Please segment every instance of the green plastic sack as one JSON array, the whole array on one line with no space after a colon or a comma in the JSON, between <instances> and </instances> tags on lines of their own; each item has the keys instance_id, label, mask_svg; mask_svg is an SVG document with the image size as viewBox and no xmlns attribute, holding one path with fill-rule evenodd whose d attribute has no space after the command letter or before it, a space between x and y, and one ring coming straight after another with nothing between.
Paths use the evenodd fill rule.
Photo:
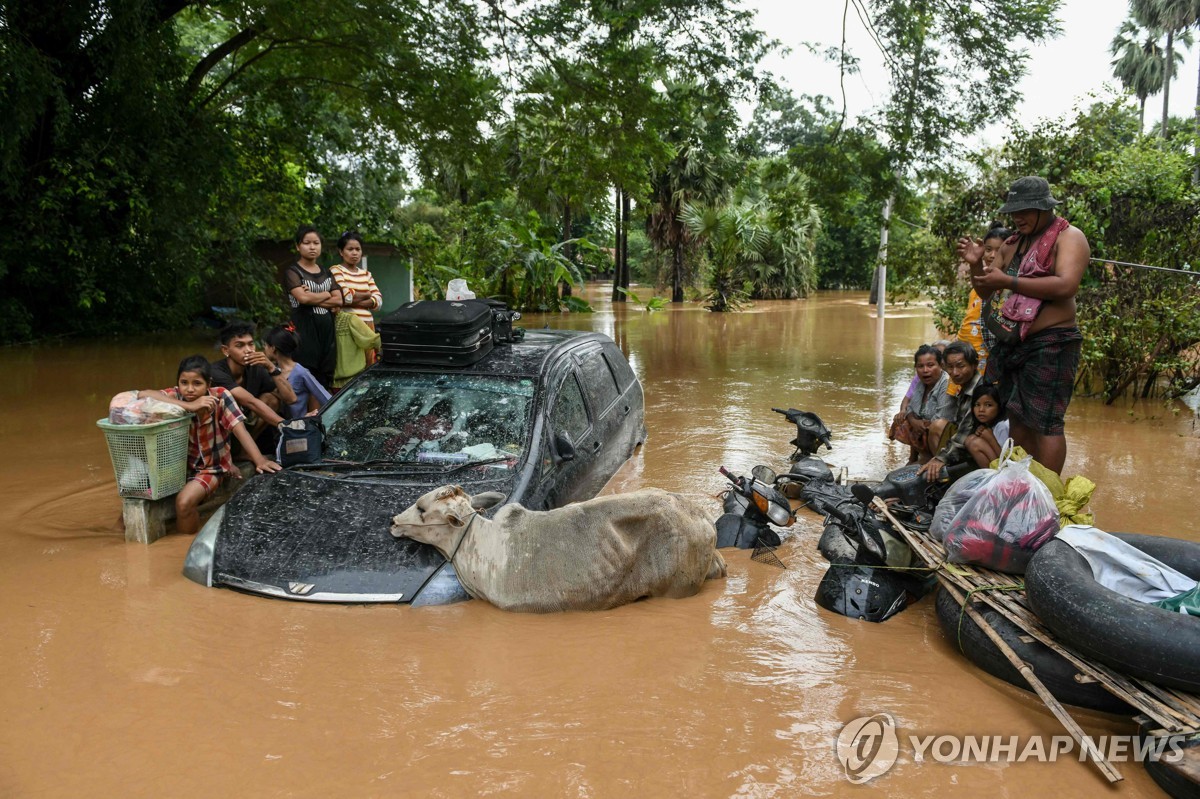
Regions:
<instances>
[{"instance_id":1,"label":"green plastic sack","mask_svg":"<svg viewBox=\"0 0 1200 799\"><path fill-rule=\"evenodd\" d=\"M1060 515L1060 529L1070 524L1093 525L1095 515L1081 512L1087 507L1097 486L1094 482L1083 476L1072 477L1064 484L1059 475L1031 458L1030 472L1040 480L1050 491ZM1012 451L1010 460L1016 461L1031 457L1021 447L1015 446ZM989 465L994 469L999 469L999 458Z\"/></svg>"},{"instance_id":2,"label":"green plastic sack","mask_svg":"<svg viewBox=\"0 0 1200 799\"><path fill-rule=\"evenodd\" d=\"M1185 613L1192 616L1200 617L1200 583L1195 588L1177 596L1151 603L1156 606L1175 613Z\"/></svg>"}]
</instances>

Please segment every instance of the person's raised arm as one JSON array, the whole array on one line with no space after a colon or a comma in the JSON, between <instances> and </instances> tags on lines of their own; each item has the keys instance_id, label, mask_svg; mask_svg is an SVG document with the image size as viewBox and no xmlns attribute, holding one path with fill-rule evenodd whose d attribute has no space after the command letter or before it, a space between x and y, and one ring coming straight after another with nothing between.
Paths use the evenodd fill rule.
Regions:
<instances>
[{"instance_id":1,"label":"person's raised arm","mask_svg":"<svg viewBox=\"0 0 1200 799\"><path fill-rule=\"evenodd\" d=\"M180 407L190 413L201 413L206 412L210 413L216 409L218 402L216 398L207 393L190 402L174 398L160 390L146 389L137 391L137 397L148 397Z\"/></svg>"},{"instance_id":2,"label":"person's raised arm","mask_svg":"<svg viewBox=\"0 0 1200 799\"><path fill-rule=\"evenodd\" d=\"M236 386L229 390L234 399L243 410L248 410L274 427L283 421L282 417L267 405L241 386Z\"/></svg>"},{"instance_id":3,"label":"person's raised arm","mask_svg":"<svg viewBox=\"0 0 1200 799\"><path fill-rule=\"evenodd\" d=\"M256 365L266 368L274 383L274 391L285 405L289 405L297 400L296 394L287 377L282 374L282 369L278 374L270 375L271 371L278 368L262 351L253 351L247 355L244 364L247 367Z\"/></svg>"},{"instance_id":4,"label":"person's raised arm","mask_svg":"<svg viewBox=\"0 0 1200 799\"><path fill-rule=\"evenodd\" d=\"M1090 247L1083 233L1076 228L1069 227L1060 234L1055 246L1056 250L1054 274L1034 277L1012 276L997 269L972 280L977 289L986 288L989 293L1006 288L1029 297L1051 301L1069 299L1076 294L1090 257Z\"/></svg>"}]
</instances>

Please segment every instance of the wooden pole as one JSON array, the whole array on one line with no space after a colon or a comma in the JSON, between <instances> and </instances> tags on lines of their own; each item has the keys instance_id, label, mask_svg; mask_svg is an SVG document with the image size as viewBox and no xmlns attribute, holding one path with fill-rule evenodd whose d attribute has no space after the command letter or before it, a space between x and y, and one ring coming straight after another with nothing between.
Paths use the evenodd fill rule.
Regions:
<instances>
[{"instance_id":1,"label":"wooden pole","mask_svg":"<svg viewBox=\"0 0 1200 799\"><path fill-rule=\"evenodd\" d=\"M1062 705L1045 686L1031 669L983 617L980 613L970 606L965 596L958 591L950 580L939 573L938 578L942 588L961 605L963 610L988 637L1017 670L1064 727L1079 744L1082 751L1093 761L1108 780L1114 783L1122 780L1123 776L1105 758Z\"/></svg>"},{"instance_id":2,"label":"wooden pole","mask_svg":"<svg viewBox=\"0 0 1200 799\"><path fill-rule=\"evenodd\" d=\"M1086 753L1110 782L1122 781L1123 777L1104 757L1091 740L1035 674L1028 664L1021 659L987 621L973 608L969 606L965 596L959 592L948 576L940 570L937 577L942 587L962 606L963 610L979 627L1018 671L1052 713L1079 744L1082 752ZM876 498L873 504L902 533L912 533L893 516L884 503Z\"/></svg>"}]
</instances>

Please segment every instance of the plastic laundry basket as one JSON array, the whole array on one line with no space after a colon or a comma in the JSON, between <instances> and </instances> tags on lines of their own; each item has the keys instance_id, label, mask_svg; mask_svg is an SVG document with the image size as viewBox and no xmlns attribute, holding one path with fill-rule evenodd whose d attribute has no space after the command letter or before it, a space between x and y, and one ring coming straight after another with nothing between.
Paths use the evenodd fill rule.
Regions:
<instances>
[{"instance_id":1,"label":"plastic laundry basket","mask_svg":"<svg viewBox=\"0 0 1200 799\"><path fill-rule=\"evenodd\" d=\"M107 419L98 420L97 424L104 432L121 496L148 499L157 499L177 494L186 484L189 432L192 416L188 415L164 422L136 425L119 425L110 423Z\"/></svg>"}]
</instances>

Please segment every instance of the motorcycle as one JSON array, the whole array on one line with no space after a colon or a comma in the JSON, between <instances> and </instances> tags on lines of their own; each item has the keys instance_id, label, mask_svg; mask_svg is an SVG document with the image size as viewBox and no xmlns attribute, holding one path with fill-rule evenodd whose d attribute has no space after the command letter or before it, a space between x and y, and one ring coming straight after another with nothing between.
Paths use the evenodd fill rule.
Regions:
<instances>
[{"instance_id":1,"label":"motorcycle","mask_svg":"<svg viewBox=\"0 0 1200 799\"><path fill-rule=\"evenodd\" d=\"M830 558L831 564L818 586L814 600L821 607L848 617L878 623L887 620L927 593L936 581L932 576L914 576L920 572L905 571L916 561L911 549L888 524L878 519L870 510L870 504L876 495L867 485L856 484L850 488L853 499L830 507L825 533L841 537L846 543L836 558Z\"/></svg>"},{"instance_id":2,"label":"motorcycle","mask_svg":"<svg viewBox=\"0 0 1200 799\"><path fill-rule=\"evenodd\" d=\"M822 445L831 450L832 433L816 413L791 408L787 410L772 408L796 425L797 435L790 443L796 448L790 457L792 464L789 474L780 477L780 490L790 498L804 500L806 505L821 513L828 513L830 507L844 503L850 499L850 487L835 479L833 469L816 454ZM970 462L943 468L940 478L930 482L919 474L920 464L909 464L889 472L874 489L875 495L883 499L896 501L891 508L894 515L918 529L927 529L932 522L932 514L938 502L952 483L975 468Z\"/></svg>"},{"instance_id":3,"label":"motorcycle","mask_svg":"<svg viewBox=\"0 0 1200 799\"><path fill-rule=\"evenodd\" d=\"M789 527L795 522L795 514L789 501L776 486L779 477L768 467L760 465L753 468L750 476L737 476L722 466L718 470L732 483L723 500L723 515L716 520L717 548L734 546L743 549L763 546L774 547L781 543L780 535L770 526Z\"/></svg>"}]
</instances>

